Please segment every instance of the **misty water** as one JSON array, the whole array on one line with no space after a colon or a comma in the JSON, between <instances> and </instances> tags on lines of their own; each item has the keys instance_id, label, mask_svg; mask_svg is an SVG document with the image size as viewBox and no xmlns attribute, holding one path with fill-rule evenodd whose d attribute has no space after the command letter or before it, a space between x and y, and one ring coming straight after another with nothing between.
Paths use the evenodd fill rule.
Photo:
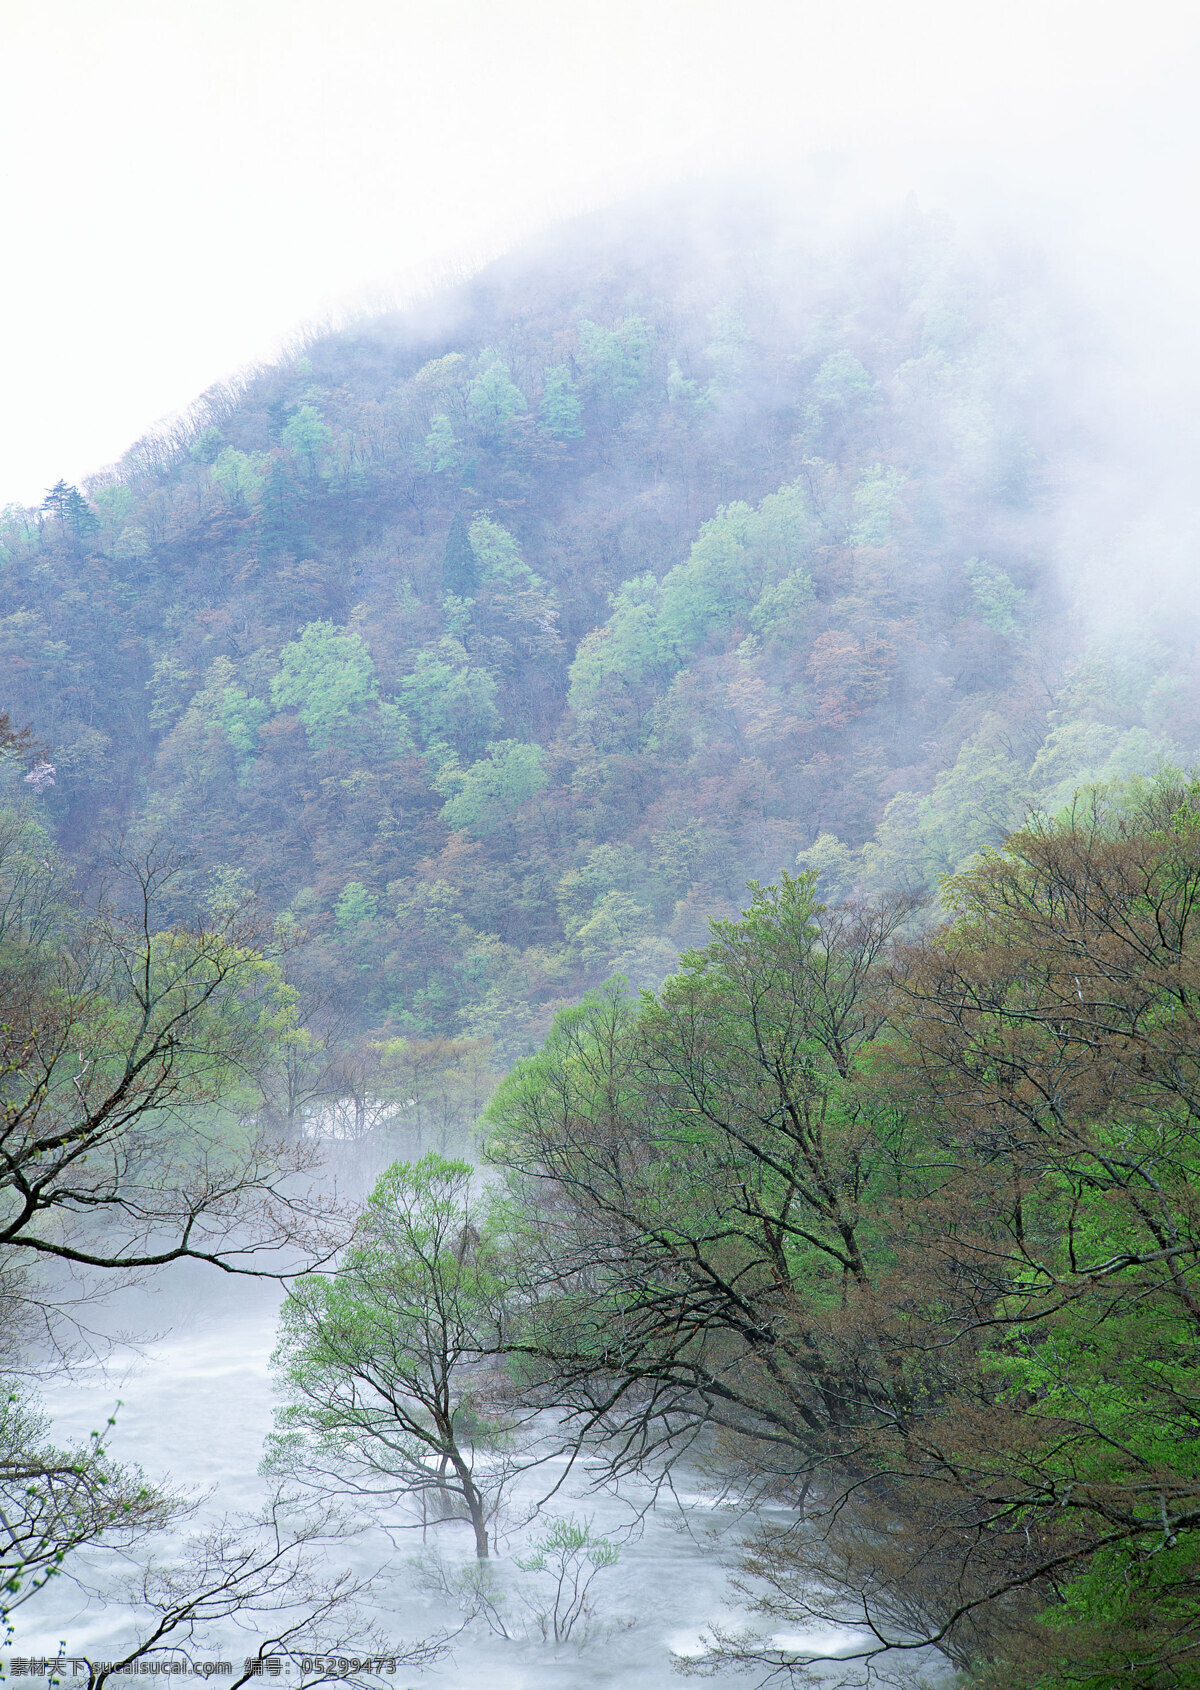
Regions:
<instances>
[{"instance_id":1,"label":"misty water","mask_svg":"<svg viewBox=\"0 0 1200 1690\"><path fill-rule=\"evenodd\" d=\"M556 1690L617 1684L648 1690L686 1682L679 1669L701 1654L708 1627L752 1628L777 1644L831 1656L817 1678L837 1681L836 1657L862 1639L851 1627L774 1632L756 1621L729 1586L746 1521L715 1494L713 1477L682 1464L652 1508L650 1484L624 1483L619 1494L593 1483L587 1464L554 1456L520 1480L509 1496L493 1563L510 1600L511 1641L497 1636L478 1621L455 1638L437 1664L420 1669L400 1665L390 1683L430 1685L430 1690ZM283 1288L270 1282L232 1278L189 1263L108 1301L92 1314L93 1327L112 1342L106 1358L48 1383L42 1396L62 1441L85 1438L115 1416L106 1446L116 1460L139 1464L152 1479L196 1499L196 1510L175 1535L164 1534L152 1547L163 1557L223 1515L251 1511L269 1491L259 1467L275 1404L270 1363ZM327 1549L321 1570L375 1577L370 1600L360 1606L363 1623L397 1650L462 1625L462 1612L422 1587L421 1564L431 1553L452 1571L472 1561L467 1523L445 1522L423 1534L410 1512L394 1511L381 1531L361 1508L361 1529ZM116 1659L145 1631L146 1614L128 1599L130 1574L147 1553L145 1544L132 1556L86 1551L14 1616L13 1654ZM595 1578L595 1612L586 1634L558 1645L541 1641L532 1617L536 1589L515 1563L538 1530L562 1515L585 1519L620 1549L620 1560ZM259 1619L249 1617L204 1629L184 1651L189 1659L222 1658L239 1667L266 1634ZM913 1675L928 1684L941 1676L935 1659L913 1662ZM747 1677L724 1671L704 1682L745 1685ZM299 1666L287 1664L279 1682L299 1682ZM367 1170L351 1167L350 1184L363 1186Z\"/></svg>"}]
</instances>

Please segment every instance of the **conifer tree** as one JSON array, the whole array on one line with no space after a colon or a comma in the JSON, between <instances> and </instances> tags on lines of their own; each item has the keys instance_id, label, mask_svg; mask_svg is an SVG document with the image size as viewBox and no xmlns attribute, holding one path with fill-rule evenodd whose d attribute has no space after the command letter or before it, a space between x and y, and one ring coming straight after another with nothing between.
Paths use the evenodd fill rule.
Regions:
<instances>
[{"instance_id":1,"label":"conifer tree","mask_svg":"<svg viewBox=\"0 0 1200 1690\"><path fill-rule=\"evenodd\" d=\"M301 554L305 541L304 527L299 508L298 492L279 454L274 452L267 461L262 486L260 528L262 552L267 556L287 554L295 558Z\"/></svg>"},{"instance_id":2,"label":"conifer tree","mask_svg":"<svg viewBox=\"0 0 1200 1690\"><path fill-rule=\"evenodd\" d=\"M53 515L58 524L60 536L71 535L76 541L98 526L97 518L78 488L61 479L48 491L40 509Z\"/></svg>"},{"instance_id":3,"label":"conifer tree","mask_svg":"<svg viewBox=\"0 0 1200 1690\"><path fill-rule=\"evenodd\" d=\"M455 516L449 530L442 565L442 591L464 598L472 597L478 589L479 577L477 561L463 513L459 511Z\"/></svg>"}]
</instances>

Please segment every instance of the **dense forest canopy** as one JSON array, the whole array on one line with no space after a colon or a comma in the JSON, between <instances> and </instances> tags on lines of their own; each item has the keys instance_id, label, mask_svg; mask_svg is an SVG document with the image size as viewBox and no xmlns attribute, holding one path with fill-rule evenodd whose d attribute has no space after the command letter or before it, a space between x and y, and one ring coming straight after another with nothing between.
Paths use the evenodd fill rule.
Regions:
<instances>
[{"instance_id":1,"label":"dense forest canopy","mask_svg":"<svg viewBox=\"0 0 1200 1690\"><path fill-rule=\"evenodd\" d=\"M1037 804L1057 805L1079 780L1122 776L1191 757L1199 739L1196 691L1184 659L1147 630L1119 650L1090 647L1068 614L1056 558L1056 493L1071 406L1068 312L1055 318L1034 259L968 256L943 221L910 208L863 233L784 237L752 220L695 234L654 217L576 228L542 250L506 260L418 308L310 337L301 351L207 396L186 419L141 443L84 492L59 483L39 511L8 511L4 533L3 702L51 748L44 800L65 847L86 864L101 837L132 828L190 850L198 873L235 873L308 936L296 970L337 984L358 1030L492 1039L505 1060L530 1047L555 1007L614 970L653 986L714 914L738 908L746 881L808 864L827 890L931 885Z\"/></svg>"}]
</instances>

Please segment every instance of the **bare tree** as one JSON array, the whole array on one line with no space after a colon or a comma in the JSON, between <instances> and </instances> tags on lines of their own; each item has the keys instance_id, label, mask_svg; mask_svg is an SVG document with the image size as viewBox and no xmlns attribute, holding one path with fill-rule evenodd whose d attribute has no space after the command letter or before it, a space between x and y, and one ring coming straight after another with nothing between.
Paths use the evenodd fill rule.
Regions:
<instances>
[{"instance_id":1,"label":"bare tree","mask_svg":"<svg viewBox=\"0 0 1200 1690\"><path fill-rule=\"evenodd\" d=\"M310 1186L316 1153L267 1131L237 1102L252 1097L251 1080L290 1021L291 1007L250 909L227 898L188 917L164 912L178 903L179 859L152 851L124 864L125 876L90 913L78 910L37 825L19 815L0 818L0 1297L8 1373L24 1366L23 1349L38 1340L63 1358L73 1306L117 1282L181 1259L201 1259L228 1272L281 1277L329 1259L348 1231L337 1208ZM82 1545L120 1541L178 1514L179 1505L134 1470L111 1463L99 1437L69 1450L58 1449L28 1393L14 1386L0 1420L0 1563L11 1599L24 1601Z\"/></svg>"},{"instance_id":2,"label":"bare tree","mask_svg":"<svg viewBox=\"0 0 1200 1690\"><path fill-rule=\"evenodd\" d=\"M231 1121L224 1102L267 1057L286 1007L274 965L261 953L263 934L236 904L199 912L190 920L160 926L159 911L181 873L178 858L153 853L127 866L133 894L125 909L107 902L89 916L65 917L58 932L10 949L0 973L0 1248L10 1260L51 1259L97 1270L139 1270L186 1258L201 1259L230 1272L285 1274L328 1257L337 1244L336 1217L303 1185L314 1164L314 1148L284 1141L247 1119Z\"/></svg>"},{"instance_id":3,"label":"bare tree","mask_svg":"<svg viewBox=\"0 0 1200 1690\"><path fill-rule=\"evenodd\" d=\"M443 1656L451 1639L447 1633L398 1647L364 1619L361 1604L372 1584L348 1571L325 1573L330 1550L352 1530L334 1508L277 1489L256 1514L226 1516L210 1529L189 1539L178 1554L166 1560L147 1559L118 1594L128 1609L151 1614L137 1642L117 1659L73 1661L87 1670L88 1690L100 1690L111 1676L123 1673L153 1655L190 1660L198 1650L225 1651L234 1628L258 1621L255 1653L234 1669L233 1690L260 1674L265 1656L308 1662L304 1682L316 1685L333 1679L366 1687L386 1684L397 1666L425 1667ZM98 1593L110 1604L115 1596L110 1588ZM338 1657L353 1656L343 1667Z\"/></svg>"}]
</instances>

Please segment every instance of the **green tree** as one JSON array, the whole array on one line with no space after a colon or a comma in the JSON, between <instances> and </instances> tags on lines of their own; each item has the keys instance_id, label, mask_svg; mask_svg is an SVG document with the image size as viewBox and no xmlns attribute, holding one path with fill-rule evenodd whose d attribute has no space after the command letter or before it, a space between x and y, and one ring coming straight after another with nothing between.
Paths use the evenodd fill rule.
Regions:
<instances>
[{"instance_id":1,"label":"green tree","mask_svg":"<svg viewBox=\"0 0 1200 1690\"><path fill-rule=\"evenodd\" d=\"M907 483L907 477L896 469L885 469L877 464L872 466L862 478L854 494L855 515L850 534L851 543L860 546L876 546L885 544L892 535L900 507L900 496Z\"/></svg>"},{"instance_id":2,"label":"green tree","mask_svg":"<svg viewBox=\"0 0 1200 1690\"><path fill-rule=\"evenodd\" d=\"M336 902L334 913L337 924L344 931L351 931L362 924L374 921L378 910L378 899L361 882L352 880L346 883Z\"/></svg>"},{"instance_id":3,"label":"green tree","mask_svg":"<svg viewBox=\"0 0 1200 1690\"><path fill-rule=\"evenodd\" d=\"M561 441L583 437L582 415L583 407L568 367L556 365L547 370L539 406L539 418L549 433Z\"/></svg>"},{"instance_id":4,"label":"green tree","mask_svg":"<svg viewBox=\"0 0 1200 1690\"><path fill-rule=\"evenodd\" d=\"M262 489L263 479L251 456L230 446L223 449L212 462L210 472L213 480L232 502L245 506L251 505L257 498Z\"/></svg>"},{"instance_id":5,"label":"green tree","mask_svg":"<svg viewBox=\"0 0 1200 1690\"><path fill-rule=\"evenodd\" d=\"M281 435L282 443L305 463L310 480L316 477L332 443L333 434L318 408L311 404L303 404L295 412L283 429Z\"/></svg>"},{"instance_id":6,"label":"green tree","mask_svg":"<svg viewBox=\"0 0 1200 1690\"><path fill-rule=\"evenodd\" d=\"M489 838L511 825L520 808L546 786L548 778L544 765L544 753L539 745L504 739L489 745L485 756L463 771L446 771L445 784L454 790L442 809L442 818L451 829L465 832L478 839Z\"/></svg>"},{"instance_id":7,"label":"green tree","mask_svg":"<svg viewBox=\"0 0 1200 1690\"><path fill-rule=\"evenodd\" d=\"M359 1222L355 1240L332 1277L299 1279L283 1306L274 1361L285 1397L270 1458L273 1467L323 1485L420 1501L423 1520L468 1522L480 1560L489 1554L489 1525L502 1495L507 1422L492 1405L506 1289L503 1261L471 1190L471 1167L430 1154L415 1164L396 1164L381 1177Z\"/></svg>"},{"instance_id":8,"label":"green tree","mask_svg":"<svg viewBox=\"0 0 1200 1690\"><path fill-rule=\"evenodd\" d=\"M539 1532L528 1555L517 1558L517 1564L524 1572L545 1575L548 1588L546 1606L535 1611L543 1640L559 1644L569 1639L573 1633L585 1631L594 1611L593 1584L598 1573L617 1564L621 1555L616 1545L595 1531L593 1522L572 1516L560 1517Z\"/></svg>"},{"instance_id":9,"label":"green tree","mask_svg":"<svg viewBox=\"0 0 1200 1690\"><path fill-rule=\"evenodd\" d=\"M635 398L649 375L653 341L652 331L644 319L632 315L625 318L613 329L607 329L585 318L578 326L578 360L589 395L605 406L620 411Z\"/></svg>"},{"instance_id":10,"label":"green tree","mask_svg":"<svg viewBox=\"0 0 1200 1690\"><path fill-rule=\"evenodd\" d=\"M98 519L78 488L60 479L45 495L41 509L53 516L61 537L69 536L78 542L87 534L96 530L99 525Z\"/></svg>"},{"instance_id":11,"label":"green tree","mask_svg":"<svg viewBox=\"0 0 1200 1690\"><path fill-rule=\"evenodd\" d=\"M260 538L262 551L268 557L289 556L293 558L303 555L307 538L301 511L300 493L293 479L284 453L276 451L268 455L263 472L259 503Z\"/></svg>"},{"instance_id":12,"label":"green tree","mask_svg":"<svg viewBox=\"0 0 1200 1690\"><path fill-rule=\"evenodd\" d=\"M432 419L429 430L417 455L418 466L427 474L443 474L458 470L463 465L465 456L462 447L455 434L450 417L443 413L437 413Z\"/></svg>"},{"instance_id":13,"label":"green tree","mask_svg":"<svg viewBox=\"0 0 1200 1690\"><path fill-rule=\"evenodd\" d=\"M358 633L342 631L331 621L321 620L306 625L298 639L282 648L279 673L271 683L271 696L276 708L295 708L315 750L329 746L378 695L374 663L364 641Z\"/></svg>"},{"instance_id":14,"label":"green tree","mask_svg":"<svg viewBox=\"0 0 1200 1690\"><path fill-rule=\"evenodd\" d=\"M497 441L502 439L512 419L528 410L525 396L512 381L508 365L494 349L486 349L480 354L478 371L468 391L468 402L477 425L486 439Z\"/></svg>"},{"instance_id":15,"label":"green tree","mask_svg":"<svg viewBox=\"0 0 1200 1690\"><path fill-rule=\"evenodd\" d=\"M479 583L477 562L464 516L459 510L451 522L442 561L442 591L454 594L458 599L469 599L474 595Z\"/></svg>"},{"instance_id":16,"label":"green tree","mask_svg":"<svg viewBox=\"0 0 1200 1690\"><path fill-rule=\"evenodd\" d=\"M473 519L468 530L468 540L481 582L498 583L512 587L541 585L540 579L522 557L519 544L514 535L490 516L482 515Z\"/></svg>"},{"instance_id":17,"label":"green tree","mask_svg":"<svg viewBox=\"0 0 1200 1690\"><path fill-rule=\"evenodd\" d=\"M198 434L189 447L189 455L195 462L211 465L220 454L225 444L220 429L213 425L209 425Z\"/></svg>"},{"instance_id":18,"label":"green tree","mask_svg":"<svg viewBox=\"0 0 1200 1690\"><path fill-rule=\"evenodd\" d=\"M497 685L489 671L470 667L465 660L466 655L457 642L446 640L437 649L420 652L413 672L400 685L399 698L425 747L446 746L467 757L477 756L499 727L501 718L496 706Z\"/></svg>"},{"instance_id":19,"label":"green tree","mask_svg":"<svg viewBox=\"0 0 1200 1690\"><path fill-rule=\"evenodd\" d=\"M980 615L987 625L1002 635L1012 635L1018 628L1017 614L1026 596L1023 590L1019 589L1004 570L993 567L977 559L969 559L962 568L971 586L973 599Z\"/></svg>"}]
</instances>

